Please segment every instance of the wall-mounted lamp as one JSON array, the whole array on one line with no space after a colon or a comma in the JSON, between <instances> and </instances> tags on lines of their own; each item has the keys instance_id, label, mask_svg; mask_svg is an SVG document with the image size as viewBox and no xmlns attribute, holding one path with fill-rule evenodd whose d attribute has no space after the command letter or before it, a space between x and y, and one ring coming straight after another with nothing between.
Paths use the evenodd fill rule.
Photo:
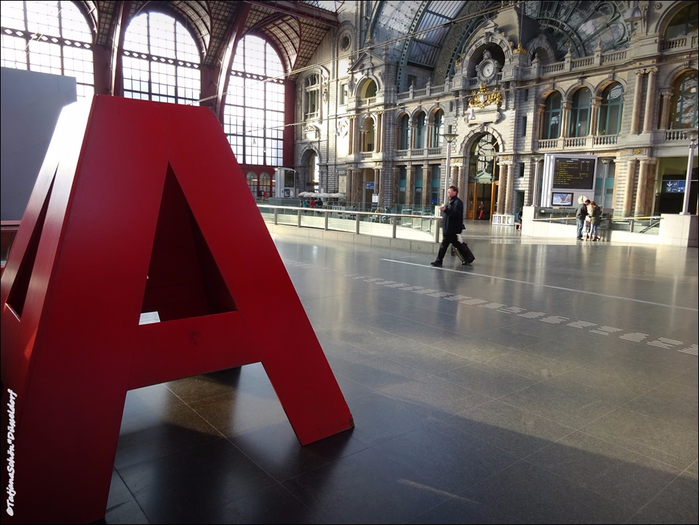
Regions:
<instances>
[{"instance_id":1,"label":"wall-mounted lamp","mask_svg":"<svg viewBox=\"0 0 699 525\"><path fill-rule=\"evenodd\" d=\"M638 0L634 0L630 8L625 12L624 17L625 22L634 22L643 20L643 13L638 5Z\"/></svg>"},{"instance_id":2,"label":"wall-mounted lamp","mask_svg":"<svg viewBox=\"0 0 699 525\"><path fill-rule=\"evenodd\" d=\"M468 116L468 120L475 120L476 118L475 111L473 107L470 107L469 110Z\"/></svg>"}]
</instances>

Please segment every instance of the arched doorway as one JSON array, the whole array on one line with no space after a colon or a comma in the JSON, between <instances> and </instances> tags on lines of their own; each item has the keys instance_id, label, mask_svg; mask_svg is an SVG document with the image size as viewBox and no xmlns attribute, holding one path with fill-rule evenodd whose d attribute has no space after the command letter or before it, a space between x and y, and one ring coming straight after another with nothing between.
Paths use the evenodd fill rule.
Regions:
<instances>
[{"instance_id":1,"label":"arched doorway","mask_svg":"<svg viewBox=\"0 0 699 525\"><path fill-rule=\"evenodd\" d=\"M497 199L499 184L499 167L496 160L499 147L496 138L491 134L485 133L474 140L469 151L467 168L468 172L468 202L466 218L472 220L490 220L497 211Z\"/></svg>"}]
</instances>

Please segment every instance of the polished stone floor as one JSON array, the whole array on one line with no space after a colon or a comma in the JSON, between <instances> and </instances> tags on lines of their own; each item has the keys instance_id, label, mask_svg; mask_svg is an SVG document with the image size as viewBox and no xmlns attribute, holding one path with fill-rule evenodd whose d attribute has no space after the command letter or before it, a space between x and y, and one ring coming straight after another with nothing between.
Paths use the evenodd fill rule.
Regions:
<instances>
[{"instance_id":1,"label":"polished stone floor","mask_svg":"<svg viewBox=\"0 0 699 525\"><path fill-rule=\"evenodd\" d=\"M431 255L273 235L276 245L355 419L354 429L301 448L261 364L221 371L128 392L105 522L109 523L697 523L697 402L698 278L697 249L520 238L511 228L468 223L466 235L477 261L467 268L448 255L442 268L430 267ZM270 298L269 329L285 307Z\"/></svg>"}]
</instances>

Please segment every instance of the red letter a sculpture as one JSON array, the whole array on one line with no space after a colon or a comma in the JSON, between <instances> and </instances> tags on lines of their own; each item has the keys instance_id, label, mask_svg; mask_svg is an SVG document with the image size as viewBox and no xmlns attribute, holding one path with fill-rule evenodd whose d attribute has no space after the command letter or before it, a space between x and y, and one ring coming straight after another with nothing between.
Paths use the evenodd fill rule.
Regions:
<instances>
[{"instance_id":1,"label":"red letter a sculpture","mask_svg":"<svg viewBox=\"0 0 699 525\"><path fill-rule=\"evenodd\" d=\"M3 522L91 522L104 517L126 392L130 389L261 361L301 444L309 443L353 427L351 414L218 122L209 109L98 96L91 103L75 103L63 111L2 276L2 365L4 449L3 484ZM140 325L141 314L157 312L160 322Z\"/></svg>"}]
</instances>

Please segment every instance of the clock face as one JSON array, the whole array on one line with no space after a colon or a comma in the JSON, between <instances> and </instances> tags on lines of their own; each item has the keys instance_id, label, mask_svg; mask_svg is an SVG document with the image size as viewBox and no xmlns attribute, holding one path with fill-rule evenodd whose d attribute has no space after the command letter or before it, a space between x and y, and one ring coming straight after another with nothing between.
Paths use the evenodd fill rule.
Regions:
<instances>
[{"instance_id":1,"label":"clock face","mask_svg":"<svg viewBox=\"0 0 699 525\"><path fill-rule=\"evenodd\" d=\"M494 71L494 64L491 62L487 62L483 65L482 69L482 73L484 77L491 77Z\"/></svg>"}]
</instances>

